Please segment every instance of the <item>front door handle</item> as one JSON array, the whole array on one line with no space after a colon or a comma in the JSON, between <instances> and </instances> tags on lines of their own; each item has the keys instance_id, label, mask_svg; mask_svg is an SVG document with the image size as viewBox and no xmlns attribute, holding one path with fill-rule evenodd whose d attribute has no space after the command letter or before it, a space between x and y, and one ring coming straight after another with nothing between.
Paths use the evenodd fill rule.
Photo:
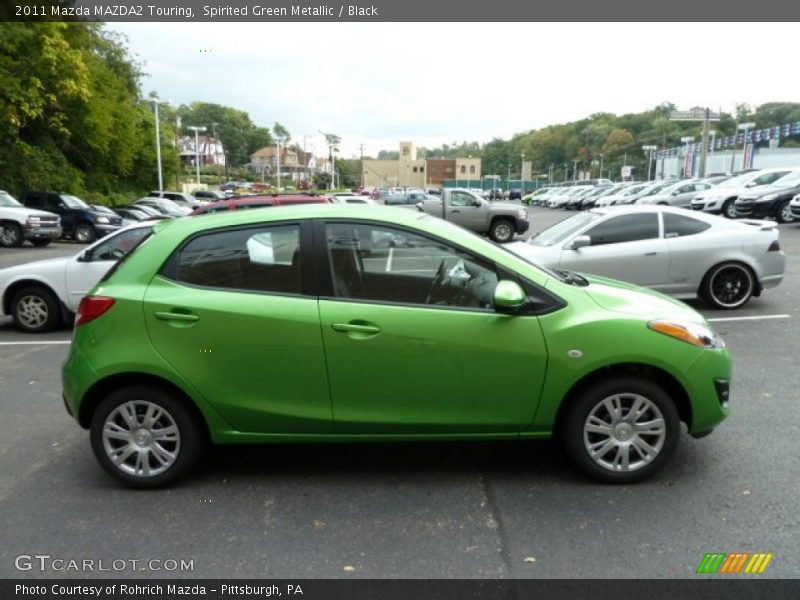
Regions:
<instances>
[{"instance_id":1,"label":"front door handle","mask_svg":"<svg viewBox=\"0 0 800 600\"><path fill-rule=\"evenodd\" d=\"M381 330L378 326L349 323L333 323L331 326L333 330L340 332L370 334L377 334L381 332Z\"/></svg>"},{"instance_id":2,"label":"front door handle","mask_svg":"<svg viewBox=\"0 0 800 600\"><path fill-rule=\"evenodd\" d=\"M460 213L460 210L456 209L451 209L451 213L453 214L458 213Z\"/></svg>"},{"instance_id":3,"label":"front door handle","mask_svg":"<svg viewBox=\"0 0 800 600\"><path fill-rule=\"evenodd\" d=\"M199 317L197 315L182 313L160 311L154 313L155 317L161 320L170 321L191 322L195 322L199 320Z\"/></svg>"},{"instance_id":4,"label":"front door handle","mask_svg":"<svg viewBox=\"0 0 800 600\"><path fill-rule=\"evenodd\" d=\"M654 256L658 254L658 252L649 252L645 253L645 256Z\"/></svg>"}]
</instances>

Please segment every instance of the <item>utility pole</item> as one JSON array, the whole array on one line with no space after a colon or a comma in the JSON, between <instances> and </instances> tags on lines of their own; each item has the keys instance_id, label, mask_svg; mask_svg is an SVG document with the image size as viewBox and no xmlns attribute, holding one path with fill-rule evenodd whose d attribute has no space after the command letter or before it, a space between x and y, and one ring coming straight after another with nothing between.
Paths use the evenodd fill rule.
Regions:
<instances>
[{"instance_id":1,"label":"utility pole","mask_svg":"<svg viewBox=\"0 0 800 600\"><path fill-rule=\"evenodd\" d=\"M706 166L708 145L709 127L710 122L718 122L720 119L719 114L712 113L708 107L704 108L695 108L690 111L681 112L673 111L670 116L670 121L699 122L703 123L702 131L701 152L701 157L698 174L701 178L706 176ZM662 146L666 147L665 142Z\"/></svg>"},{"instance_id":2,"label":"utility pole","mask_svg":"<svg viewBox=\"0 0 800 600\"><path fill-rule=\"evenodd\" d=\"M364 175L363 154L363 150L364 146L362 142L359 146L360 152L360 169L361 171L360 186L363 190L364 184Z\"/></svg>"}]
</instances>

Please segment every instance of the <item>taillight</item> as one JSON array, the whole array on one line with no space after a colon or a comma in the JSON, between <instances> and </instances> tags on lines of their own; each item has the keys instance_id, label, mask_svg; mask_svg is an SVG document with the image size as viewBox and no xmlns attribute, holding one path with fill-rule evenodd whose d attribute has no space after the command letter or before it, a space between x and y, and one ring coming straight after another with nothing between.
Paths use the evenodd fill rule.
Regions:
<instances>
[{"instance_id":1,"label":"taillight","mask_svg":"<svg viewBox=\"0 0 800 600\"><path fill-rule=\"evenodd\" d=\"M770 245L768 248L768 252L777 252L781 250L780 245L778 240L774 240Z\"/></svg>"},{"instance_id":2,"label":"taillight","mask_svg":"<svg viewBox=\"0 0 800 600\"><path fill-rule=\"evenodd\" d=\"M114 305L115 301L113 298L100 296L86 296L80 302L76 316L75 325L76 327L90 322L100 317Z\"/></svg>"}]
</instances>

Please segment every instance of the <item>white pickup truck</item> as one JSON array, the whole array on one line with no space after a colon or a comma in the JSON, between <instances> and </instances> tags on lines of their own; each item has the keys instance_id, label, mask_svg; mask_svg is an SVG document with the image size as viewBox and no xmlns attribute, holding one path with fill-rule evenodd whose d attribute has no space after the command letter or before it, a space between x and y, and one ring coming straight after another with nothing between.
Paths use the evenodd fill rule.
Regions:
<instances>
[{"instance_id":1,"label":"white pickup truck","mask_svg":"<svg viewBox=\"0 0 800 600\"><path fill-rule=\"evenodd\" d=\"M481 234L487 234L493 240L499 243L511 242L515 234L521 234L527 231L529 227L526 208L512 203L492 202L469 190L460 188L444 188L441 197L429 196L417 205L420 210Z\"/></svg>"},{"instance_id":2,"label":"white pickup truck","mask_svg":"<svg viewBox=\"0 0 800 600\"><path fill-rule=\"evenodd\" d=\"M7 247L19 247L28 239L35 246L45 246L55 239L59 238L62 233L59 216L53 213L25 207L6 191L0 190L0 246Z\"/></svg>"}]
</instances>

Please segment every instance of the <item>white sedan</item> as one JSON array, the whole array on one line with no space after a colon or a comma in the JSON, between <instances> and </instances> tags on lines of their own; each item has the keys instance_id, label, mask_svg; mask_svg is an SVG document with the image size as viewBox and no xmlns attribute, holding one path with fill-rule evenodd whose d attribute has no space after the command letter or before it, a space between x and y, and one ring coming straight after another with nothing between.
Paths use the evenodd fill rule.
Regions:
<instances>
[{"instance_id":1,"label":"white sedan","mask_svg":"<svg viewBox=\"0 0 800 600\"><path fill-rule=\"evenodd\" d=\"M634 205L590 210L561 221L525 242L506 244L507 249L543 267L579 271L629 282L683 298L700 297L715 308L730 309L741 307L764 289L779 285L784 275L786 259L778 241L779 231L775 222L745 219L733 221L712 215L671 207Z\"/></svg>"},{"instance_id":2,"label":"white sedan","mask_svg":"<svg viewBox=\"0 0 800 600\"><path fill-rule=\"evenodd\" d=\"M105 237L73 256L43 260L15 266L0 270L0 297L3 314L12 316L17 326L24 331L34 333L47 332L70 320L82 298L92 289L117 261L125 256L151 232L154 222L143 222L119 230Z\"/></svg>"}]
</instances>

